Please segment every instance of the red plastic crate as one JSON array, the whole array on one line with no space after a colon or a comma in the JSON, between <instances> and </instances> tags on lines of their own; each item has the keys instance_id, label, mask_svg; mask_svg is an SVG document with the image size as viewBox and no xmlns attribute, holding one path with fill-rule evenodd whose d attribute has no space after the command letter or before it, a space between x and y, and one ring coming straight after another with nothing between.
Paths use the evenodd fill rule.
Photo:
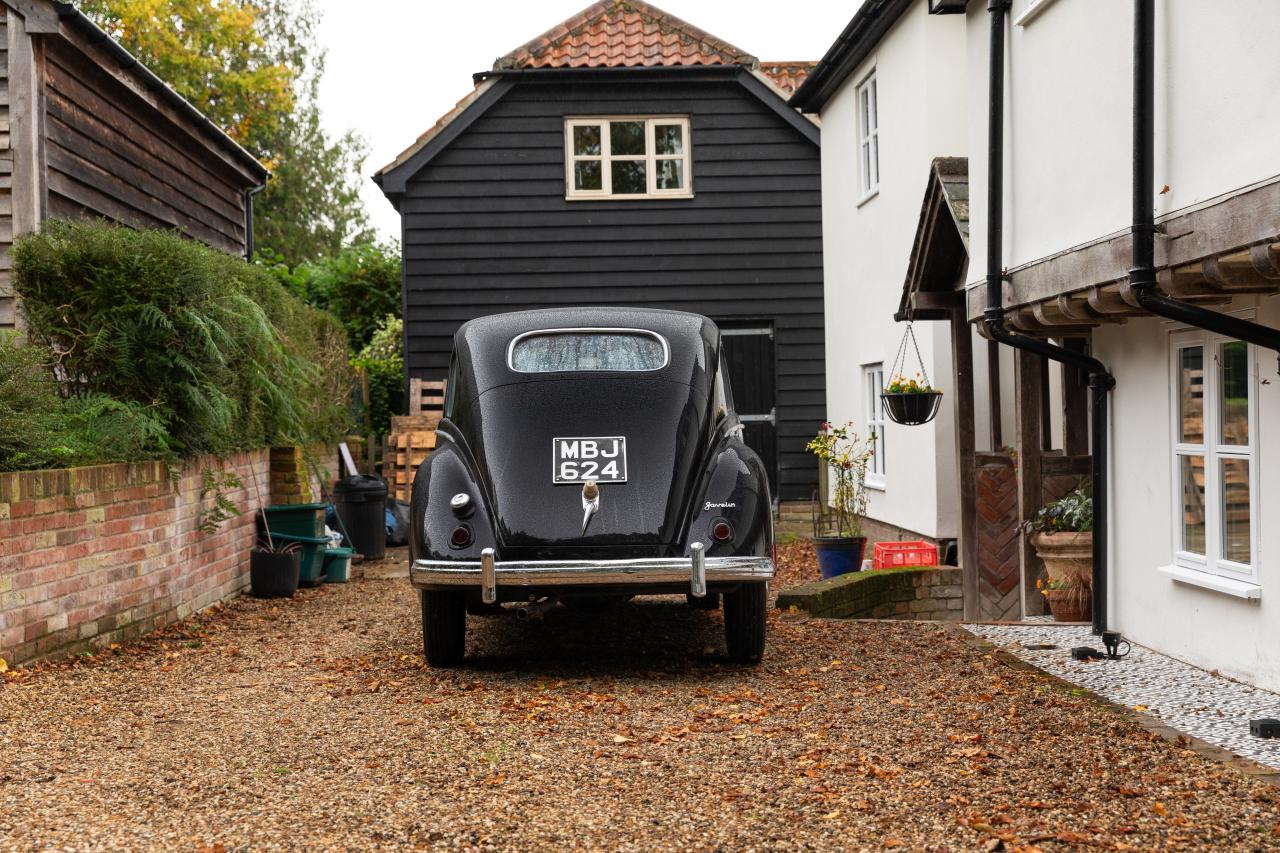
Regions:
<instances>
[{"instance_id":1,"label":"red plastic crate","mask_svg":"<svg viewBox=\"0 0 1280 853\"><path fill-rule=\"evenodd\" d=\"M937 547L923 541L897 541L875 543L873 569L926 566L935 566L939 563Z\"/></svg>"}]
</instances>

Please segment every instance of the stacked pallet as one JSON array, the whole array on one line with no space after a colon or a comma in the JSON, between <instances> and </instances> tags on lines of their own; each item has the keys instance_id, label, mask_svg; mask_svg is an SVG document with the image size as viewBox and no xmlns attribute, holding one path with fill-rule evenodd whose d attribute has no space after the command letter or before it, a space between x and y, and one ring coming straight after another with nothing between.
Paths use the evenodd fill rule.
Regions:
<instances>
[{"instance_id":1,"label":"stacked pallet","mask_svg":"<svg viewBox=\"0 0 1280 853\"><path fill-rule=\"evenodd\" d=\"M413 379L410 384L409 414L392 418L384 454L383 475L395 500L409 501L416 472L436 446L436 428L443 415L445 382Z\"/></svg>"}]
</instances>

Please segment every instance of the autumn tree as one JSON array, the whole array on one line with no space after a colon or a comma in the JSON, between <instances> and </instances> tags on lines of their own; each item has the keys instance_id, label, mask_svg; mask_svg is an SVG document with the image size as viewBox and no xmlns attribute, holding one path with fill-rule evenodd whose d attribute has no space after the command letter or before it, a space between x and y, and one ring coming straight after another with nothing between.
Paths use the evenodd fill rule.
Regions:
<instances>
[{"instance_id":1,"label":"autumn tree","mask_svg":"<svg viewBox=\"0 0 1280 853\"><path fill-rule=\"evenodd\" d=\"M324 53L315 42L319 14L310 0L83 0L80 7L140 60L262 161L274 173L265 191L255 199L255 246L291 265L337 253L345 244L368 237L367 215L358 197L367 146L357 134L350 132L335 139L324 131L317 91L324 67Z\"/></svg>"}]
</instances>

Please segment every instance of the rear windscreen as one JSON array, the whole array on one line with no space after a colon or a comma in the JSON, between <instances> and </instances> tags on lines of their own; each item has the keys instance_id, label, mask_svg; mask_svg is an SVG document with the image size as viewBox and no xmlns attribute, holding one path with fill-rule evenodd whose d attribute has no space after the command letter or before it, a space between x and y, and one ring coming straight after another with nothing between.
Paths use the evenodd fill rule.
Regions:
<instances>
[{"instance_id":1,"label":"rear windscreen","mask_svg":"<svg viewBox=\"0 0 1280 853\"><path fill-rule=\"evenodd\" d=\"M512 370L528 373L544 373L582 371L651 371L663 368L667 360L667 348L662 338L652 333L637 331L590 330L527 333L516 339L510 347L509 364Z\"/></svg>"}]
</instances>

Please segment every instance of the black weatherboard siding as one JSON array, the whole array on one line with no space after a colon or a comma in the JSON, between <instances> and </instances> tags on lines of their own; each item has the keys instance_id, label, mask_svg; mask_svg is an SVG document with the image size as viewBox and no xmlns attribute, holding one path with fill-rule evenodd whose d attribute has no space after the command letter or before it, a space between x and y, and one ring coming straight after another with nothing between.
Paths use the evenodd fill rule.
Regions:
<instances>
[{"instance_id":1,"label":"black weatherboard siding","mask_svg":"<svg viewBox=\"0 0 1280 853\"><path fill-rule=\"evenodd\" d=\"M486 314L548 306L621 305L660 307L697 312L729 325L771 324L774 330L780 498L809 499L816 483L816 463L803 447L825 416L821 222L819 151L814 139L794 126L781 97L774 106L746 86L764 86L744 73L633 73L599 75L526 74L409 177L398 200L403 220L406 362L411 377L444 378L454 331L465 321ZM567 202L563 125L565 116L688 115L691 125L694 199Z\"/></svg>"}]
</instances>

